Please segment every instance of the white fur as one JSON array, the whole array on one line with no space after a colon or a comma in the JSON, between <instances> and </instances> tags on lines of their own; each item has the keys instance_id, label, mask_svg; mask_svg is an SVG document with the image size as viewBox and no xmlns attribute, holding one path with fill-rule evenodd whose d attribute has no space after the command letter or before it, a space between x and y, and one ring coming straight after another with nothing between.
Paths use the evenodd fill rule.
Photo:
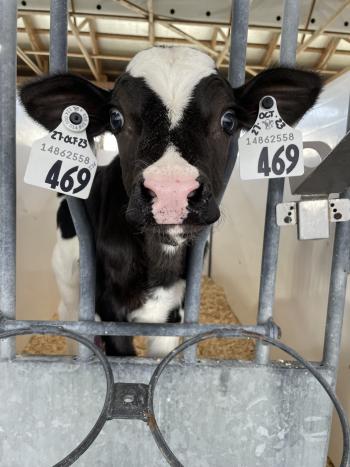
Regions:
<instances>
[{"instance_id":1,"label":"white fur","mask_svg":"<svg viewBox=\"0 0 350 467\"><path fill-rule=\"evenodd\" d=\"M179 248L180 247L184 244L185 240L182 235L183 229L181 226L175 226L168 229L167 233L172 239L176 245L164 244L162 246L163 252L169 255L173 255L176 254Z\"/></svg>"},{"instance_id":2,"label":"white fur","mask_svg":"<svg viewBox=\"0 0 350 467\"><path fill-rule=\"evenodd\" d=\"M168 176L174 178L174 179L179 178L183 180L184 178L188 178L196 180L199 175L198 169L183 158L173 144L169 144L166 149L163 155L155 162L147 167L143 172L143 176L145 179L149 177L151 178L164 176Z\"/></svg>"},{"instance_id":3,"label":"white fur","mask_svg":"<svg viewBox=\"0 0 350 467\"><path fill-rule=\"evenodd\" d=\"M161 287L156 288L150 297L143 306L129 314L128 320L130 321L142 323L163 323L167 322L169 312L176 307L181 307L185 290L185 280L179 280L172 286L167 288ZM172 337L161 336L157 337L148 337L148 355L152 357L161 357L167 354L177 346L179 342L179 338L175 336ZM183 313L181 309L181 316L183 319Z\"/></svg>"},{"instance_id":4,"label":"white fur","mask_svg":"<svg viewBox=\"0 0 350 467\"><path fill-rule=\"evenodd\" d=\"M175 255L178 251L179 245L176 245L162 244L162 249L164 253L170 256Z\"/></svg>"},{"instance_id":5,"label":"white fur","mask_svg":"<svg viewBox=\"0 0 350 467\"><path fill-rule=\"evenodd\" d=\"M200 80L212 74L217 73L214 62L211 57L200 51L189 47L154 47L140 52L129 63L127 70L133 77L140 77L144 78L149 87L160 97L167 109L172 129L180 122L184 111L191 98L194 87L198 84Z\"/></svg>"},{"instance_id":6,"label":"white fur","mask_svg":"<svg viewBox=\"0 0 350 467\"><path fill-rule=\"evenodd\" d=\"M79 287L80 283L79 272L79 242L77 236L70 239L63 239L60 231L58 228L57 235L57 242L54 248L52 258L52 264L61 298L58 311L60 320L74 320L78 319L79 301Z\"/></svg>"}]
</instances>

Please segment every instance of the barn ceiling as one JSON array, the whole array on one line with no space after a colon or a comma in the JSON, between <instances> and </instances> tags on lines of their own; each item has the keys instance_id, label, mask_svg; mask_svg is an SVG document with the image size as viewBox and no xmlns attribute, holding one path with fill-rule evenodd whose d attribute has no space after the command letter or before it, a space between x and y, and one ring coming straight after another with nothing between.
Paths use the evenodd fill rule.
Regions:
<instances>
[{"instance_id":1,"label":"barn ceiling","mask_svg":"<svg viewBox=\"0 0 350 467\"><path fill-rule=\"evenodd\" d=\"M139 51L152 45L189 45L200 48L210 54L223 72L227 73L230 35L231 0L69 0L68 70L77 73L106 87L110 87L116 78L125 68L130 59ZM318 70L327 80L331 80L350 70L350 0L300 0L301 8L297 55L297 64L302 67ZM18 0L18 45L17 49L19 82L30 76L40 75L48 71L49 27L49 0ZM246 75L252 76L278 61L283 10L283 0L251 0Z\"/></svg>"}]
</instances>

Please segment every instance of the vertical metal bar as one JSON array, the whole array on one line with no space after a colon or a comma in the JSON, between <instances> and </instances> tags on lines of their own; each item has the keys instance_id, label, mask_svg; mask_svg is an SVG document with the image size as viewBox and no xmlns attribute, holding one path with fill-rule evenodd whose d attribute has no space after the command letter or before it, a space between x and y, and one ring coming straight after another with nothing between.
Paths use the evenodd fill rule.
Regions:
<instances>
[{"instance_id":1,"label":"vertical metal bar","mask_svg":"<svg viewBox=\"0 0 350 467\"><path fill-rule=\"evenodd\" d=\"M249 1L245 0L232 0L231 34L230 62L229 75L229 81L233 87L238 87L244 83L245 78L246 51L249 17ZM208 227L202 231L190 253L189 259L186 285L185 304L185 314L184 319L185 323L194 323L198 322L200 307L200 298L201 280L204 252L210 228ZM224 188L219 200L220 202L230 177L236 160L238 147L237 143L238 137L238 133L232 139L229 151L229 156L224 179ZM185 351L185 360L189 362L196 360L196 346L192 346Z\"/></svg>"},{"instance_id":2,"label":"vertical metal bar","mask_svg":"<svg viewBox=\"0 0 350 467\"><path fill-rule=\"evenodd\" d=\"M15 319L16 315L16 138L16 44L17 22L17 1L0 0L0 136L0 314L9 319ZM16 354L15 338L11 338L0 342L0 358L9 359L14 358Z\"/></svg>"},{"instance_id":3,"label":"vertical metal bar","mask_svg":"<svg viewBox=\"0 0 350 467\"><path fill-rule=\"evenodd\" d=\"M246 55L248 31L250 2L246 0L232 0L232 7L231 30L230 58L228 76L231 86L234 88L238 87L244 84L245 80L245 75Z\"/></svg>"},{"instance_id":4,"label":"vertical metal bar","mask_svg":"<svg viewBox=\"0 0 350 467\"><path fill-rule=\"evenodd\" d=\"M350 269L350 221L347 222L337 223L335 233L329 291L328 299L327 314L323 355L323 364L334 368L334 383L335 385L339 358L346 294L347 280ZM350 98L349 103L347 121L347 131L350 131ZM350 187L340 197L350 199Z\"/></svg>"},{"instance_id":5,"label":"vertical metal bar","mask_svg":"<svg viewBox=\"0 0 350 467\"><path fill-rule=\"evenodd\" d=\"M279 242L280 234L280 229L277 225L276 216L276 205L283 201L284 179L269 179L265 219L264 239L263 248L261 272L259 298L258 316L257 320L258 324L265 324L273 315L273 307L275 296L275 291ZM284 65L291 66L295 64L299 19L299 0L285 0L284 7L281 41L280 63ZM269 346L258 342L256 350L256 361L261 364L267 363L269 358Z\"/></svg>"},{"instance_id":6,"label":"vertical metal bar","mask_svg":"<svg viewBox=\"0 0 350 467\"><path fill-rule=\"evenodd\" d=\"M80 254L80 295L79 320L94 320L95 312L95 256L93 236L83 201L71 197L67 197L69 208L79 240ZM68 9L67 0L51 0L50 17L50 73L67 72L67 38L68 16ZM84 346L79 346L79 354L82 359L87 359L92 355L89 349Z\"/></svg>"}]
</instances>

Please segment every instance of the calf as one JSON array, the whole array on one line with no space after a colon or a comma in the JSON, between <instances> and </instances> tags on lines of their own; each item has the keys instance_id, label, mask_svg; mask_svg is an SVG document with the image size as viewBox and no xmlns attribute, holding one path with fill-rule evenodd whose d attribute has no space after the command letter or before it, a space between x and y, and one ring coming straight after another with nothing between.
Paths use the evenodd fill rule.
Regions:
<instances>
[{"instance_id":1,"label":"calf","mask_svg":"<svg viewBox=\"0 0 350 467\"><path fill-rule=\"evenodd\" d=\"M293 124L314 104L321 88L320 78L315 73L285 68L275 68L263 72L239 88L233 89L218 72L212 59L200 51L187 47L154 47L138 53L115 83L113 91L104 90L81 78L70 74L62 74L41 78L24 86L19 93L28 115L51 131L60 123L63 110L70 105L80 105L88 112L90 121L87 131L90 140L107 131L112 132L118 140L119 155L107 166L98 169L86 207L93 227L97 258L96 311L103 321L158 323L182 321L186 271L186 248L203 227L215 222L220 214L217 200L223 188L223 178L228 158L230 141L235 131L252 126L256 118L260 99L265 95L273 95L276 99L280 114L288 124ZM77 312L79 297L79 259L78 242L65 198L61 198L58 214L58 238L53 257L53 264L62 299L60 310L61 318L72 319ZM106 352L111 355L134 355L131 337L104 337ZM177 345L177 337L151 337L148 354L155 356L164 355Z\"/></svg>"}]
</instances>

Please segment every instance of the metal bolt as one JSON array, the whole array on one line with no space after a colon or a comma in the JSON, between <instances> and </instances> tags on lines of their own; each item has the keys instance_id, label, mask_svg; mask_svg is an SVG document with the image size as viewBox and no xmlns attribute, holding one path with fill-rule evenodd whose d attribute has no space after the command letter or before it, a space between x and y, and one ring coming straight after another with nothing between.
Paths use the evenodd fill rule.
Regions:
<instances>
[{"instance_id":1,"label":"metal bolt","mask_svg":"<svg viewBox=\"0 0 350 467\"><path fill-rule=\"evenodd\" d=\"M342 214L338 212L335 214L334 213L334 217L337 221L338 220L342 218Z\"/></svg>"},{"instance_id":2,"label":"metal bolt","mask_svg":"<svg viewBox=\"0 0 350 467\"><path fill-rule=\"evenodd\" d=\"M266 97L264 97L262 101L262 107L264 107L266 109L271 109L269 108L273 107L274 102L272 98L268 96Z\"/></svg>"},{"instance_id":3,"label":"metal bolt","mask_svg":"<svg viewBox=\"0 0 350 467\"><path fill-rule=\"evenodd\" d=\"M127 403L132 403L134 400L134 396L132 395L125 395L124 398L124 402Z\"/></svg>"},{"instance_id":4,"label":"metal bolt","mask_svg":"<svg viewBox=\"0 0 350 467\"><path fill-rule=\"evenodd\" d=\"M75 125L79 125L82 121L82 117L79 113L75 112L73 112L69 117L70 121Z\"/></svg>"},{"instance_id":5,"label":"metal bolt","mask_svg":"<svg viewBox=\"0 0 350 467\"><path fill-rule=\"evenodd\" d=\"M287 216L284 218L284 222L287 224L289 224L292 220L293 219L289 216Z\"/></svg>"}]
</instances>

